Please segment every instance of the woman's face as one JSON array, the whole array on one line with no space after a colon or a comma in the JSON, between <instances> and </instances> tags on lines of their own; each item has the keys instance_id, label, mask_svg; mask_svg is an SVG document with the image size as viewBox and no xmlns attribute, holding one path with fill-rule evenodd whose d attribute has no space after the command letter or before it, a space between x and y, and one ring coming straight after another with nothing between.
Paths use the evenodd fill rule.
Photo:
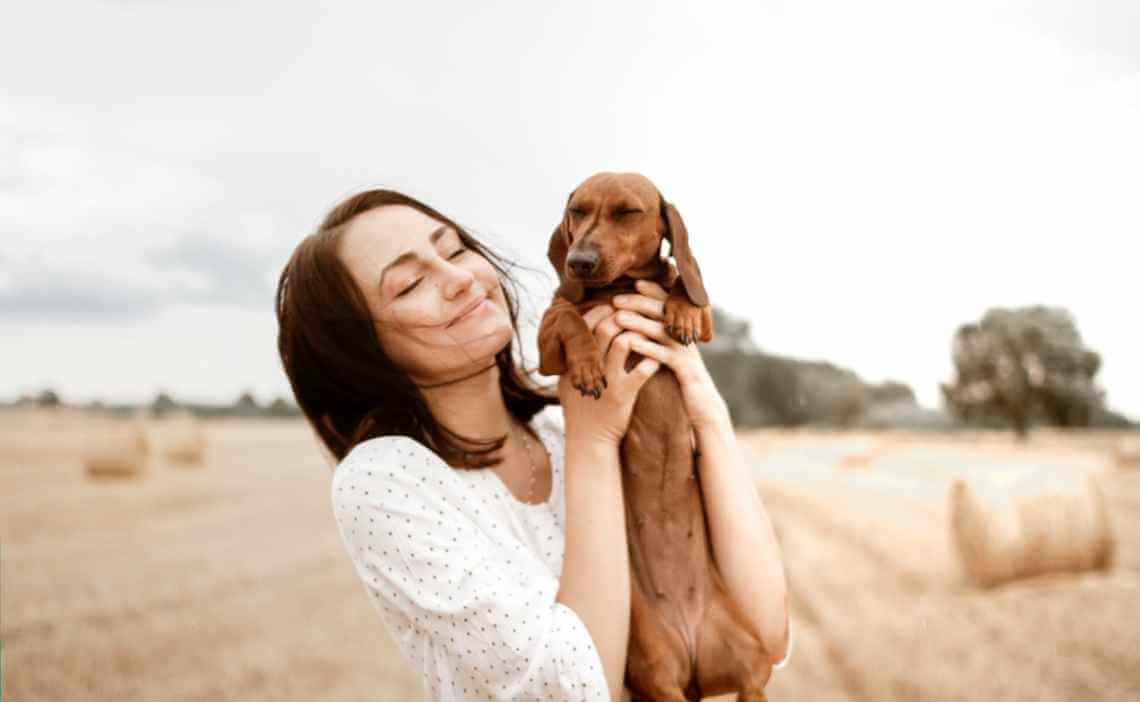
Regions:
<instances>
[{"instance_id":1,"label":"woman's face","mask_svg":"<svg viewBox=\"0 0 1140 702\"><path fill-rule=\"evenodd\" d=\"M388 204L356 216L347 227L338 252L367 301L382 348L418 385L450 379L493 360L494 355L509 343L513 330L498 273L483 256L465 247L454 229L411 207Z\"/></svg>"}]
</instances>

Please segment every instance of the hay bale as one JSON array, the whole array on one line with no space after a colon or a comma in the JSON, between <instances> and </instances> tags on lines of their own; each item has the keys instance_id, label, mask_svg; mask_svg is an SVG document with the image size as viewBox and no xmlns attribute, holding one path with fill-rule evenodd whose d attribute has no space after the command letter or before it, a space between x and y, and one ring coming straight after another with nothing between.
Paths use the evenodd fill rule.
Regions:
<instances>
[{"instance_id":1,"label":"hay bale","mask_svg":"<svg viewBox=\"0 0 1140 702\"><path fill-rule=\"evenodd\" d=\"M126 426L110 424L99 427L89 439L83 458L86 475L91 478L113 477L136 478L142 477L148 469L152 448L152 442L144 425L138 422L132 422Z\"/></svg>"},{"instance_id":2,"label":"hay bale","mask_svg":"<svg viewBox=\"0 0 1140 702\"><path fill-rule=\"evenodd\" d=\"M1096 478L1090 475L1071 478L1024 473L1004 480L968 482L960 478L952 482L950 496L950 529L964 570L971 581L983 588L1020 578L1047 573L1103 570L1111 567L1115 541L1102 492Z\"/></svg>"},{"instance_id":3,"label":"hay bale","mask_svg":"<svg viewBox=\"0 0 1140 702\"><path fill-rule=\"evenodd\" d=\"M205 435L202 425L192 414L181 414L164 423L163 432L164 453L171 462L183 466L203 465L207 444Z\"/></svg>"},{"instance_id":4,"label":"hay bale","mask_svg":"<svg viewBox=\"0 0 1140 702\"><path fill-rule=\"evenodd\" d=\"M1119 468L1126 469L1135 469L1140 468L1140 437L1124 437L1118 441L1115 448L1116 458L1116 462Z\"/></svg>"}]
</instances>

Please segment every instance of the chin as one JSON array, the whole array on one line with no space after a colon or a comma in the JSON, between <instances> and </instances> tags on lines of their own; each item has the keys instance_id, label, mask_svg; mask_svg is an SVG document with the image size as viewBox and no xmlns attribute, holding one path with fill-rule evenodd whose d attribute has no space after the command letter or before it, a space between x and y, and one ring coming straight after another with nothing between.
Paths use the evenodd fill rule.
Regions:
<instances>
[{"instance_id":1,"label":"chin","mask_svg":"<svg viewBox=\"0 0 1140 702\"><path fill-rule=\"evenodd\" d=\"M480 355L493 355L504 348L511 340L513 336L513 329L508 318L504 314L488 320L485 324L471 330L473 337L469 342L474 349L478 349Z\"/></svg>"}]
</instances>

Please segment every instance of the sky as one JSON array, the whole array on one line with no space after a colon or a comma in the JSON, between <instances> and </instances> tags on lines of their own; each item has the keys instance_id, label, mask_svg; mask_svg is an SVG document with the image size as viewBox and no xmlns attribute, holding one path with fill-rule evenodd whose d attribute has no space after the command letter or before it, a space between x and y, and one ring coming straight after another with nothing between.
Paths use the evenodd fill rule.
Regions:
<instances>
[{"instance_id":1,"label":"sky","mask_svg":"<svg viewBox=\"0 0 1140 702\"><path fill-rule=\"evenodd\" d=\"M1140 419L1140 336L1132 324L1140 211L1140 4L1126 0L944 3L901 1L469 3L8 2L0 13L0 398L53 388L67 401L150 401L160 389L186 401L231 402L248 389L262 402L291 394L276 351L275 283L293 248L337 201L364 188L387 187L408 192L448 214L496 250L537 271L523 274L526 358L536 363L532 324L548 303L556 278L545 256L547 240L573 187L597 171L636 171L647 175L682 213L713 304L751 322L754 341L766 351L835 362L871 381L901 379L931 408L939 404L938 384L951 379L950 341L955 330L994 306L1057 305L1071 311L1087 344L1104 358L1098 380L1113 408Z\"/></svg>"}]
</instances>

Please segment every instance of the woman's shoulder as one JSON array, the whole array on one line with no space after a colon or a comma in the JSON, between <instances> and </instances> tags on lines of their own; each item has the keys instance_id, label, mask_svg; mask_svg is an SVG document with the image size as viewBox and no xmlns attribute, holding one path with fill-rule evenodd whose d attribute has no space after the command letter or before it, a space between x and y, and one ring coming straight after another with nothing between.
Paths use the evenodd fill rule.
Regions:
<instances>
[{"instance_id":1,"label":"woman's shoulder","mask_svg":"<svg viewBox=\"0 0 1140 702\"><path fill-rule=\"evenodd\" d=\"M445 483L453 476L453 469L445 463L441 457L429 448L411 437L400 435L388 435L367 439L355 445L336 466L332 480L332 490L334 498L343 483L362 482L376 484L384 482L407 485L420 484L431 478Z\"/></svg>"}]
</instances>

